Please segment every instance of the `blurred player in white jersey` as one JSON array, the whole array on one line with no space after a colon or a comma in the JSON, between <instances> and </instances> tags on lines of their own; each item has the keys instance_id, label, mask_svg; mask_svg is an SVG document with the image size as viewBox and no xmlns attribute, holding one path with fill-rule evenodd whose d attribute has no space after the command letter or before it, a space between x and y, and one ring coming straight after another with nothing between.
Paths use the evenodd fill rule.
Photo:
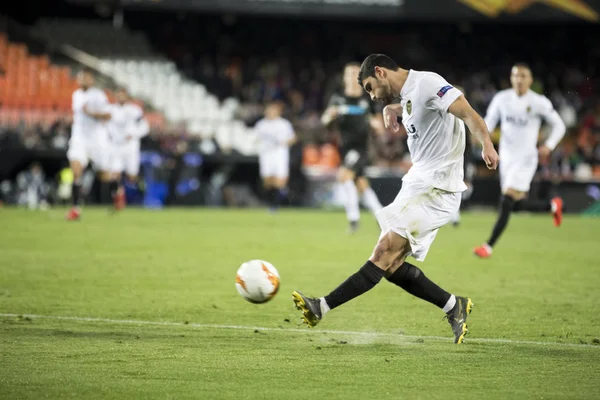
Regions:
<instances>
[{"instance_id":1,"label":"blurred player in white jersey","mask_svg":"<svg viewBox=\"0 0 600 400\"><path fill-rule=\"evenodd\" d=\"M109 169L111 176L110 191L113 198L115 209L122 209L125 205L125 194L124 189L120 184L123 172L130 183L137 182L140 163L140 139L149 133L149 126L144 116L142 108L138 105L132 102L125 88L117 88L116 95L117 104L110 104L109 110L111 117L108 123L108 130L111 147Z\"/></svg>"},{"instance_id":2,"label":"blurred player in white jersey","mask_svg":"<svg viewBox=\"0 0 600 400\"><path fill-rule=\"evenodd\" d=\"M460 205L462 192L467 189L463 179L463 158L465 146L465 123L483 145L482 156L488 168L495 169L498 163L498 156L491 141L485 122L472 108L461 92L436 73L402 69L390 58L381 54L373 54L366 58L360 68L358 80L372 99L388 103L383 112L385 126L395 132L400 130L399 117L408 134L408 145L413 165L403 179L401 190L393 202L375 214L382 230L379 239L369 259L359 270L326 296L319 298L308 297L297 291L292 294L296 307L302 311L304 322L311 327L317 325L327 312L367 292L384 278L414 296L431 303L444 311L452 329L455 343L461 344L467 332L467 317L473 305L471 299L450 294L426 277L421 269L405 260L409 256L423 262L440 228L449 222ZM392 104L399 96L400 104Z\"/></svg>"},{"instance_id":3,"label":"blurred player in white jersey","mask_svg":"<svg viewBox=\"0 0 600 400\"><path fill-rule=\"evenodd\" d=\"M296 140L296 136L292 124L286 119L282 117L284 104L278 101L272 101L265 108L265 117L257 122L254 129L259 141L259 169L266 195L267 195L269 206L272 211L276 210L279 206L281 201L286 195L286 190L289 174L289 148Z\"/></svg>"},{"instance_id":4,"label":"blurred player in white jersey","mask_svg":"<svg viewBox=\"0 0 600 400\"><path fill-rule=\"evenodd\" d=\"M498 218L488 241L474 249L474 254L481 258L491 257L492 249L506 227L511 213L516 208L531 211L552 212L554 225L558 227L562 221L563 200L557 196L547 201L524 201L538 166L538 157L547 158L563 137L566 130L565 125L553 107L549 99L530 90L533 80L530 68L525 64L520 63L513 66L510 77L512 88L501 91L496 94L489 106L485 120L490 133L500 122L501 126L500 149L500 179L502 196ZM538 148L538 137L543 120L553 128L545 143Z\"/></svg>"},{"instance_id":5,"label":"blurred player in white jersey","mask_svg":"<svg viewBox=\"0 0 600 400\"><path fill-rule=\"evenodd\" d=\"M106 127L106 121L111 118L108 109L109 104L106 94L101 89L94 87L95 79L92 71L84 68L77 77L80 88L73 93L72 100L73 122L71 136L68 147L67 156L74 176L72 191L72 207L66 216L67 220L79 220L81 213L80 209L81 181L85 169L90 161L99 174L103 187L108 185L109 175L107 171L109 154L109 146Z\"/></svg>"}]
</instances>

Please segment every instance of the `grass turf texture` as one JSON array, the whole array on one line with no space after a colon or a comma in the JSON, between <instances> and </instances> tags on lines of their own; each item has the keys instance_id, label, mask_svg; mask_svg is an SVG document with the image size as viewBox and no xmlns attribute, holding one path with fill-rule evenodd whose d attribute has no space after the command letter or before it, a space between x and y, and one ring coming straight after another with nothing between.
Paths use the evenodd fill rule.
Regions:
<instances>
[{"instance_id":1,"label":"grass turf texture","mask_svg":"<svg viewBox=\"0 0 600 400\"><path fill-rule=\"evenodd\" d=\"M599 230L597 220L567 216L563 227L555 230L549 216L514 215L491 260L476 260L470 250L487 238L495 217L491 214L467 214L459 228L442 228L422 268L431 279L453 293L471 296L476 306L469 319L470 334L463 346L451 344L452 333L441 311L384 281L365 295L333 311L313 331L299 325L300 315L293 307L290 294L295 288L316 296L326 294L366 261L379 234L374 218L363 214L362 229L353 236L345 235L346 223L342 213L287 211L272 216L263 211L173 210L159 211L129 210L114 216L101 209L86 209L81 222L65 223L62 209L44 213L0 208L0 314L32 314L51 318L0 316L0 398L15 399L59 398L254 399L274 398L359 399L445 399L451 397L483 399L592 399L600 397L600 334L599 263L596 250ZM243 260L265 258L278 268L282 281L279 294L269 304L253 305L240 298L234 287L235 272ZM89 321L55 318L68 316L104 319Z\"/></svg>"}]
</instances>

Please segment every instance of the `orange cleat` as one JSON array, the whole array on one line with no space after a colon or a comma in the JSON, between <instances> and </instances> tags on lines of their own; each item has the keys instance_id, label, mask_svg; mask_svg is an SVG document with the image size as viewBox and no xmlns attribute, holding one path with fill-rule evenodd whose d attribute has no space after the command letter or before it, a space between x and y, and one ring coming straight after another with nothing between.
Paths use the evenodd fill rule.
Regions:
<instances>
[{"instance_id":1,"label":"orange cleat","mask_svg":"<svg viewBox=\"0 0 600 400\"><path fill-rule=\"evenodd\" d=\"M553 219L553 222L556 227L559 227L562 223L563 204L563 200L559 197L554 197L551 201L551 207Z\"/></svg>"},{"instance_id":2,"label":"orange cleat","mask_svg":"<svg viewBox=\"0 0 600 400\"><path fill-rule=\"evenodd\" d=\"M475 248L474 249L473 251L476 256L480 258L490 258L492 254L492 248L486 243L485 243L480 246Z\"/></svg>"},{"instance_id":3,"label":"orange cleat","mask_svg":"<svg viewBox=\"0 0 600 400\"><path fill-rule=\"evenodd\" d=\"M113 200L113 203L115 210L122 210L126 205L126 201L125 192L123 188L120 188L116 193Z\"/></svg>"},{"instance_id":4,"label":"orange cleat","mask_svg":"<svg viewBox=\"0 0 600 400\"><path fill-rule=\"evenodd\" d=\"M69 221L76 221L80 219L81 217L81 212L79 208L77 207L72 207L66 215L65 218Z\"/></svg>"}]
</instances>

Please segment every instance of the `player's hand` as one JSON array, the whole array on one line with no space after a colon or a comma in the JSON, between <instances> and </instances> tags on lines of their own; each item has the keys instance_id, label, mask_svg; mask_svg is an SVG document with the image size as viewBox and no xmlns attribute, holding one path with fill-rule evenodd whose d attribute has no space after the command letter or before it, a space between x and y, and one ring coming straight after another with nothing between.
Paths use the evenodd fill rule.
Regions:
<instances>
[{"instance_id":1,"label":"player's hand","mask_svg":"<svg viewBox=\"0 0 600 400\"><path fill-rule=\"evenodd\" d=\"M549 157L551 152L551 150L548 146L544 145L541 145L538 150L540 158L545 159Z\"/></svg>"},{"instance_id":2,"label":"player's hand","mask_svg":"<svg viewBox=\"0 0 600 400\"><path fill-rule=\"evenodd\" d=\"M488 145L484 145L482 152L482 158L485 162L488 169L493 169L493 170L497 169L498 164L499 162L499 158L498 154L494 148L492 144Z\"/></svg>"},{"instance_id":3,"label":"player's hand","mask_svg":"<svg viewBox=\"0 0 600 400\"><path fill-rule=\"evenodd\" d=\"M398 122L399 110L395 107L389 105L384 108L383 112L383 116L385 128L390 130L395 133L399 132L400 128L400 124Z\"/></svg>"}]
</instances>

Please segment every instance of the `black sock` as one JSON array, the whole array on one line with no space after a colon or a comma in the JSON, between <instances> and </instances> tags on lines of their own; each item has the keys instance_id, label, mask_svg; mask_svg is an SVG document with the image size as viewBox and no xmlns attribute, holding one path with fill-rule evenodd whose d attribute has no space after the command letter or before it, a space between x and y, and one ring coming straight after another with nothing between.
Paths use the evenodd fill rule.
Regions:
<instances>
[{"instance_id":1,"label":"black sock","mask_svg":"<svg viewBox=\"0 0 600 400\"><path fill-rule=\"evenodd\" d=\"M400 287L414 296L429 302L441 308L443 308L451 297L451 294L447 292L428 279L419 268L405 261L392 275L385 278L390 282Z\"/></svg>"},{"instance_id":2,"label":"black sock","mask_svg":"<svg viewBox=\"0 0 600 400\"><path fill-rule=\"evenodd\" d=\"M384 277L384 271L368 260L356 273L351 276L324 298L331 310L349 301L354 298L359 296L371 289Z\"/></svg>"},{"instance_id":3,"label":"black sock","mask_svg":"<svg viewBox=\"0 0 600 400\"><path fill-rule=\"evenodd\" d=\"M538 200L524 200L519 202L520 204L518 209L533 212L551 212L551 205L550 201Z\"/></svg>"},{"instance_id":4,"label":"black sock","mask_svg":"<svg viewBox=\"0 0 600 400\"><path fill-rule=\"evenodd\" d=\"M111 198L114 198L116 195L119 188L119 185L117 181L115 180L109 182L109 190Z\"/></svg>"},{"instance_id":5,"label":"black sock","mask_svg":"<svg viewBox=\"0 0 600 400\"><path fill-rule=\"evenodd\" d=\"M507 225L509 220L510 215L513 209L515 202L513 198L509 196L502 196L498 218L494 227L490 238L487 242L489 246L493 247L503 232Z\"/></svg>"},{"instance_id":6,"label":"black sock","mask_svg":"<svg viewBox=\"0 0 600 400\"><path fill-rule=\"evenodd\" d=\"M281 204L284 197L284 193L283 189L281 189L277 188L276 190L275 188L275 195L274 206L278 208Z\"/></svg>"},{"instance_id":7,"label":"black sock","mask_svg":"<svg viewBox=\"0 0 600 400\"><path fill-rule=\"evenodd\" d=\"M80 204L81 192L81 183L77 182L76 184L75 180L72 184L72 205L77 208Z\"/></svg>"},{"instance_id":8,"label":"black sock","mask_svg":"<svg viewBox=\"0 0 600 400\"><path fill-rule=\"evenodd\" d=\"M278 203L278 193L277 189L273 188L271 188L269 194L269 203L272 208L276 207Z\"/></svg>"},{"instance_id":9,"label":"black sock","mask_svg":"<svg viewBox=\"0 0 600 400\"><path fill-rule=\"evenodd\" d=\"M111 201L110 182L101 181L100 184L100 204L106 205L111 203Z\"/></svg>"}]
</instances>

